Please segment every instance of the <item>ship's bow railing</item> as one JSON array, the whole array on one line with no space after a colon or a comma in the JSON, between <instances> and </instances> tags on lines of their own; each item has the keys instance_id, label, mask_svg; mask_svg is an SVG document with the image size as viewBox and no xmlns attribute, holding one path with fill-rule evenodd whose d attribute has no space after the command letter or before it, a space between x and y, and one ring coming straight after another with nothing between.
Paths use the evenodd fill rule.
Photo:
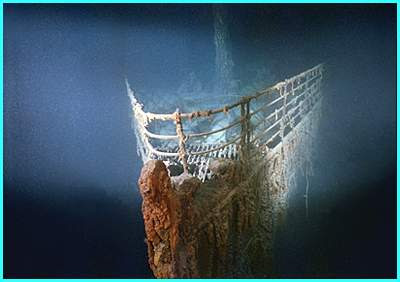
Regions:
<instances>
[{"instance_id":1,"label":"ship's bow railing","mask_svg":"<svg viewBox=\"0 0 400 282\"><path fill-rule=\"evenodd\" d=\"M308 70L249 96L244 96L237 102L215 109L182 113L178 109L174 113L164 114L147 112L143 111L143 105L138 102L127 80L126 85L133 111L134 127L137 139L138 151L144 163L150 159L161 159L167 162L180 162L185 172L190 172L204 181L207 177L209 161L215 157L220 157L244 160L253 158L251 147L261 148L263 153L274 149L285 137L312 109L321 96L321 83L324 65L320 64ZM219 128L200 132L187 131L185 124L190 123L197 119L211 118L216 115L228 115L235 110L241 114L230 123ZM153 132L149 130L151 123L158 121L173 123L175 128L175 134L168 135ZM234 132L229 139L219 143L212 142L210 136L229 131ZM162 145L172 142L176 143L174 148ZM194 164L198 166L197 171L189 168ZM189 142L197 139L203 142Z\"/></svg>"}]
</instances>

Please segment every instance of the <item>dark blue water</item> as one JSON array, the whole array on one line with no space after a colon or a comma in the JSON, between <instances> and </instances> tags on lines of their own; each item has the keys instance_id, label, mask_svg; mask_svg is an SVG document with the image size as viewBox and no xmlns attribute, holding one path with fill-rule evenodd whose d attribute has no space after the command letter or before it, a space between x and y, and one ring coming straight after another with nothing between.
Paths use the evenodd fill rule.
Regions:
<instances>
[{"instance_id":1,"label":"dark blue water","mask_svg":"<svg viewBox=\"0 0 400 282\"><path fill-rule=\"evenodd\" d=\"M210 90L214 75L214 51L212 10L210 5L24 5L6 4L4 10L4 270L7 277L152 277L147 265L140 198L136 184L142 164L136 154L135 137L131 129L130 106L123 81L126 76L144 102L161 96L173 99L176 91L190 72L194 72L205 90ZM291 197L287 229L283 230L278 243L279 274L286 277L390 277L395 273L396 227L396 158L396 91L395 5L247 5L228 6L232 57L234 62L234 75L243 89L250 85L261 85L258 69L265 67L266 80L280 80L324 61L327 67L324 89L323 117L318 141L315 176L311 179L309 220L305 220L301 186Z\"/></svg>"}]
</instances>

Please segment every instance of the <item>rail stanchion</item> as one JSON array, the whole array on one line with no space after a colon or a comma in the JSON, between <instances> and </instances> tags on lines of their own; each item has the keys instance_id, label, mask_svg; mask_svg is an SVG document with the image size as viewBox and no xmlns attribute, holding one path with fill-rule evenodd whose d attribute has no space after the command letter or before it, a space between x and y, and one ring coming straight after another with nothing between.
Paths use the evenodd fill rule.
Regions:
<instances>
[{"instance_id":1,"label":"rail stanchion","mask_svg":"<svg viewBox=\"0 0 400 282\"><path fill-rule=\"evenodd\" d=\"M181 115L178 109L175 113L175 117L176 131L177 134L179 139L179 159L181 160L183 167L184 172L188 174L188 168L187 155L185 145L186 141L186 137L184 133L182 124Z\"/></svg>"}]
</instances>

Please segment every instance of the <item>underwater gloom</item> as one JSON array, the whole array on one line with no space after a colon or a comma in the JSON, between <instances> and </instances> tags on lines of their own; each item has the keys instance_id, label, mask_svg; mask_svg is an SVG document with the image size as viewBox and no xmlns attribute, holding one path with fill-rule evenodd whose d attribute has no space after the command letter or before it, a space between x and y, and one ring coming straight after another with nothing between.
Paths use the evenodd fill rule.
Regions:
<instances>
[{"instance_id":1,"label":"underwater gloom","mask_svg":"<svg viewBox=\"0 0 400 282\"><path fill-rule=\"evenodd\" d=\"M4 278L396 278L396 4L42 4L4 4Z\"/></svg>"}]
</instances>

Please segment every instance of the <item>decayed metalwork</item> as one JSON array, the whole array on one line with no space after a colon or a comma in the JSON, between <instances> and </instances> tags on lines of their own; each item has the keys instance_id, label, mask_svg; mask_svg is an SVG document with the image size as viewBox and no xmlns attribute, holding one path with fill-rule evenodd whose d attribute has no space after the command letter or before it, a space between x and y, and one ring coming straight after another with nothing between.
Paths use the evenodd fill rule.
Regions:
<instances>
[{"instance_id":1,"label":"decayed metalwork","mask_svg":"<svg viewBox=\"0 0 400 282\"><path fill-rule=\"evenodd\" d=\"M217 109L187 113L158 114L145 112L127 83L128 94L132 104L139 152L145 164L138 184L143 200L142 208L146 230L150 266L156 277L264 277L273 274L273 242L276 231L284 221L288 191L295 186L298 174L303 173L307 176L312 173L311 157L315 133L321 111L321 85L323 66L320 65L250 96L244 97L237 102ZM185 129L187 124L195 119L208 118L218 114L227 115L236 108L240 109L240 117L230 124L204 132L193 132ZM158 120L175 123L176 135L157 134L149 130L151 123ZM212 143L210 136L228 131L232 133L222 142ZM171 168L175 164L180 164L182 171L172 173ZM309 201L305 192L306 206ZM171 140L176 144L171 146Z\"/></svg>"},{"instance_id":2,"label":"decayed metalwork","mask_svg":"<svg viewBox=\"0 0 400 282\"><path fill-rule=\"evenodd\" d=\"M260 91L253 95L244 97L235 103L216 109L186 113L157 114L143 111L143 107L136 99L132 90L126 81L129 98L130 97L133 111L139 151L144 162L150 159L161 159L168 163L175 162L179 159L186 171L190 164L195 164L198 168L194 174L202 180L206 179L207 167L210 158L216 157L233 158L239 158L238 154L244 147L257 146L266 146L266 150L272 150L286 136L288 131L296 126L301 120L313 107L319 99L323 68L323 65L318 65L313 68L291 78ZM236 107L241 107L241 115L239 119L230 124L215 130L203 132L184 132L184 122L190 122L194 119L208 117L218 114L227 114ZM237 136L223 143L216 144L207 142L196 143L194 139L220 133L239 126L242 128L237 130ZM176 135L163 135L150 132L147 127L155 120L170 121L176 124ZM151 140L176 140L177 144L174 148L154 147ZM266 112L270 113L257 120L256 117ZM250 103L256 104L257 108L251 111ZM264 103L259 104L262 98L266 98ZM191 145L188 140L193 141Z\"/></svg>"}]
</instances>

